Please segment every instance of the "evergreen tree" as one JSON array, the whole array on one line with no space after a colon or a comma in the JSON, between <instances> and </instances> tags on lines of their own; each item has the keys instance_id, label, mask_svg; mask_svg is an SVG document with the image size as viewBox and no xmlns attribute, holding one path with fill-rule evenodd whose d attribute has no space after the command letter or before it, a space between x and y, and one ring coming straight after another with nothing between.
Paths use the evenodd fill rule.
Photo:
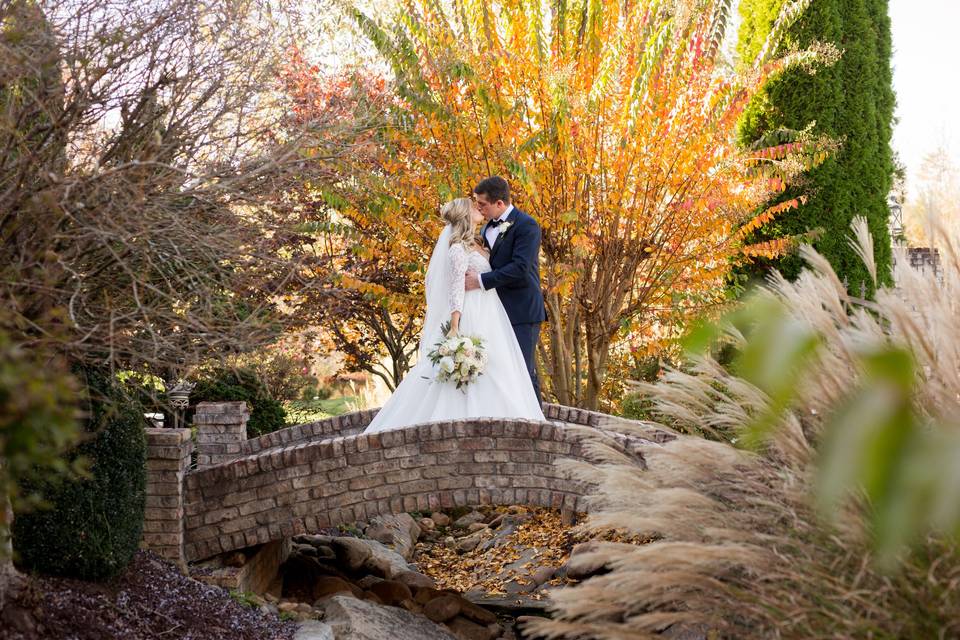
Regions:
<instances>
[{"instance_id":1,"label":"evergreen tree","mask_svg":"<svg viewBox=\"0 0 960 640\"><path fill-rule=\"evenodd\" d=\"M770 82L748 111L741 124L741 141L746 144L787 131L799 131L814 122L813 133L827 135L841 143L839 151L818 167L807 172L805 181L783 194L783 201L806 192L810 196L806 204L756 231L753 241L823 230L813 245L828 258L839 276L847 280L851 292L858 296L862 288L871 296L873 287L866 269L848 245L849 225L855 215L865 215L874 238L875 257L881 282L890 283L891 249L887 222L889 213L887 204L894 168L890 144L894 104L892 85L890 23L887 10L888 0L816 0L790 29L781 47L806 47L816 42L832 43L842 50L842 57L836 65L820 70L814 75L793 70ZM786 0L742 0L740 10L743 20L739 34L738 55L746 65L758 54ZM798 256L788 256L775 261L760 260L740 271L749 276L758 276L773 266L786 276L793 279L803 266Z\"/></svg>"}]
</instances>

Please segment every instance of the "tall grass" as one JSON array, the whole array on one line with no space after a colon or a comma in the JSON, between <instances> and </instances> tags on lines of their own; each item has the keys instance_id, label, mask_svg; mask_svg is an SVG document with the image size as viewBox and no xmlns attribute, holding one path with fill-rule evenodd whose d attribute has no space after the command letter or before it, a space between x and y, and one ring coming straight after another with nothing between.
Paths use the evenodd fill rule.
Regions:
<instances>
[{"instance_id":1,"label":"tall grass","mask_svg":"<svg viewBox=\"0 0 960 640\"><path fill-rule=\"evenodd\" d=\"M810 267L793 283L775 276L761 295L760 307L777 312L726 326L727 334L742 355L726 369L706 354L685 370L672 370L659 382L641 387L651 398L659 426L677 429L675 441L644 446L645 465L587 429L582 432L594 462L564 462L571 474L597 484L585 530L618 528L639 534L659 533L659 540L643 546L605 543L592 553L612 570L554 594L554 618L529 625L540 637L618 639L651 637L672 625L702 624L721 638L960 638L960 560L954 540L960 503L960 305L960 261L955 241L941 236L942 282L920 276L901 259L896 276L900 290L879 289L874 303L852 300L826 260L807 247L803 253ZM872 276L877 276L864 220L854 223L856 244Z\"/></svg>"}]
</instances>

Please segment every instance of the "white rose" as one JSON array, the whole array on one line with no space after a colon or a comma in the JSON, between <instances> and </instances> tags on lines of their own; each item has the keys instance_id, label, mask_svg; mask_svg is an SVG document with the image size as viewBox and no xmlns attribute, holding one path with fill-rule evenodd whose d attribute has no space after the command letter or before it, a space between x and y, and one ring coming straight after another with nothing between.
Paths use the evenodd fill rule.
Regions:
<instances>
[{"instance_id":1,"label":"white rose","mask_svg":"<svg viewBox=\"0 0 960 640\"><path fill-rule=\"evenodd\" d=\"M440 359L439 364L441 371L448 373L452 373L456 367L454 359L451 357L447 356Z\"/></svg>"},{"instance_id":2,"label":"white rose","mask_svg":"<svg viewBox=\"0 0 960 640\"><path fill-rule=\"evenodd\" d=\"M446 356L450 354L450 350L448 346L445 344L441 344L441 345L438 350L439 354L442 356Z\"/></svg>"}]
</instances>

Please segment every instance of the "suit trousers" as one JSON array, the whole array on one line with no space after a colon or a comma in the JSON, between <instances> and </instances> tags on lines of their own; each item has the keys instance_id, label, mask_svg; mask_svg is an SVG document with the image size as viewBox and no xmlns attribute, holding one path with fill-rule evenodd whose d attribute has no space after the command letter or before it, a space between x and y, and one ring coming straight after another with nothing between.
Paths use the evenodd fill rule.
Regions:
<instances>
[{"instance_id":1,"label":"suit trousers","mask_svg":"<svg viewBox=\"0 0 960 640\"><path fill-rule=\"evenodd\" d=\"M542 403L539 381L537 375L535 361L536 349L539 338L541 323L523 323L512 325L514 331L525 361L538 402Z\"/></svg>"}]
</instances>

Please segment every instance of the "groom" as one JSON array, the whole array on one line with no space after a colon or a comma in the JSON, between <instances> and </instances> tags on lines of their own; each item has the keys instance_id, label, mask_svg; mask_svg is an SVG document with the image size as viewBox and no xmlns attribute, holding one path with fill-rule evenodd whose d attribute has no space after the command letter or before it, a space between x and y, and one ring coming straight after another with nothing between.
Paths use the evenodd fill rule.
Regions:
<instances>
[{"instance_id":1,"label":"groom","mask_svg":"<svg viewBox=\"0 0 960 640\"><path fill-rule=\"evenodd\" d=\"M540 283L539 264L539 251L541 240L541 231L537 222L530 216L512 205L508 183L502 177L494 176L482 180L474 189L475 202L487 222L481 232L483 243L490 251L491 271L481 274L469 270L465 277L465 287L468 291L480 288L496 290L511 322L525 361L538 401L542 401L535 363L535 351L539 337L540 325L547 317Z\"/></svg>"}]
</instances>

